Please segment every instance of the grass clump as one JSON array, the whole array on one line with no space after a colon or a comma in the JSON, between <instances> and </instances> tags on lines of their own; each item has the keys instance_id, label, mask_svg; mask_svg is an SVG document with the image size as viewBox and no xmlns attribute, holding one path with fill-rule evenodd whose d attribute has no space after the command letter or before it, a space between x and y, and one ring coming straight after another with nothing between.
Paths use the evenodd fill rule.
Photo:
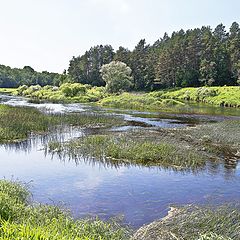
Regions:
<instances>
[{"instance_id":1,"label":"grass clump","mask_svg":"<svg viewBox=\"0 0 240 240\"><path fill-rule=\"evenodd\" d=\"M114 117L110 115L103 115L82 113L62 114L46 114L36 109L27 107L15 107L4 105L0 105L0 143L17 140L25 139L32 133L45 133L51 130L52 126L71 125L85 127L97 127L117 125L121 124L124 121L119 117Z\"/></svg>"},{"instance_id":2,"label":"grass clump","mask_svg":"<svg viewBox=\"0 0 240 240\"><path fill-rule=\"evenodd\" d=\"M181 169L188 168L192 169L204 166L205 162L204 158L193 151L187 149L183 151L175 145L165 142L140 139L123 135L114 136L100 135L94 135L85 137L65 143L61 143L53 142L49 143L48 148L49 153L56 153L62 157L69 157L73 159L83 158L86 159L96 159L105 163L110 163L139 164L147 166L156 166L169 167Z\"/></svg>"},{"instance_id":3,"label":"grass clump","mask_svg":"<svg viewBox=\"0 0 240 240\"><path fill-rule=\"evenodd\" d=\"M173 99L162 99L161 94L153 93L143 94L123 93L119 95L114 95L107 97L103 99L98 102L101 106L104 106L118 108L136 109L138 110L142 109L151 110L168 110L168 108L175 106L175 107L182 106L185 104L181 102Z\"/></svg>"},{"instance_id":4,"label":"grass clump","mask_svg":"<svg viewBox=\"0 0 240 240\"><path fill-rule=\"evenodd\" d=\"M192 206L185 206L176 210L172 216L166 218L161 221L157 221L147 226L141 228L135 235L131 240L148 240L152 239L171 240L179 239L186 240L236 240L240 239L240 210L239 206L228 205L216 206Z\"/></svg>"},{"instance_id":5,"label":"grass clump","mask_svg":"<svg viewBox=\"0 0 240 240\"><path fill-rule=\"evenodd\" d=\"M0 239L9 240L15 239L28 240L30 239L35 240L64 240L70 240L74 239L81 240L114 240L129 239L129 231L127 228L123 228L118 222L114 221L104 222L98 219L87 219L73 220L71 216L56 206L38 205L29 205L29 198L30 194L26 187L19 183L6 181L7 180L0 180Z\"/></svg>"}]
</instances>

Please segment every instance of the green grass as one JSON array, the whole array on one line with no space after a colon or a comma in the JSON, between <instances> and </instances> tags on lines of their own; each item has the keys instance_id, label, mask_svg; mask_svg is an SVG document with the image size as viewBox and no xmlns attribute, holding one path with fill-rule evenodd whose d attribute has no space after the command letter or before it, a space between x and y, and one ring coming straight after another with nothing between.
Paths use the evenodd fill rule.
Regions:
<instances>
[{"instance_id":1,"label":"green grass","mask_svg":"<svg viewBox=\"0 0 240 240\"><path fill-rule=\"evenodd\" d=\"M50 86L41 87L39 86L21 86L13 92L11 89L10 93L14 93L18 95L25 96L35 100L41 101L62 102L79 102L84 103L95 102L99 105L102 106L118 108L132 109L141 110L139 109L153 110L176 111L177 108L184 107L186 101L206 103L213 106L236 107L240 107L240 87L235 86L231 87L210 87L190 88L174 89L150 92L151 93L131 93L111 94L107 93L105 87L92 87L88 85L84 85L77 83L67 83L58 88Z\"/></svg>"},{"instance_id":2,"label":"green grass","mask_svg":"<svg viewBox=\"0 0 240 240\"><path fill-rule=\"evenodd\" d=\"M0 93L3 93L12 94L16 92L16 88L0 88Z\"/></svg>"},{"instance_id":3,"label":"green grass","mask_svg":"<svg viewBox=\"0 0 240 240\"><path fill-rule=\"evenodd\" d=\"M81 240L114 240L129 239L129 229L123 227L116 221L111 220L108 222L104 222L99 219L87 219L73 220L69 213L62 210L56 206L51 206L35 204L33 205L30 204L30 193L24 185L16 182L11 182L4 180L0 180L0 239L5 240L30 240L74 240L72 239Z\"/></svg>"},{"instance_id":4,"label":"green grass","mask_svg":"<svg viewBox=\"0 0 240 240\"><path fill-rule=\"evenodd\" d=\"M238 86L234 86L232 87L212 87L190 88L185 88L178 90L164 93L162 97L170 99L168 98L179 100L185 100L197 102L201 102L211 104L215 106L236 107L240 107L240 87Z\"/></svg>"},{"instance_id":5,"label":"green grass","mask_svg":"<svg viewBox=\"0 0 240 240\"><path fill-rule=\"evenodd\" d=\"M39 133L45 133L51 130L55 126L67 125L71 125L85 127L99 127L117 125L121 124L124 121L119 117L115 117L107 115L103 115L82 113L76 114L77 113L69 114L47 114L43 113L36 109L27 107L13 107L5 105L0 105L0 143L2 143L10 141L26 139L30 134Z\"/></svg>"},{"instance_id":6,"label":"green grass","mask_svg":"<svg viewBox=\"0 0 240 240\"><path fill-rule=\"evenodd\" d=\"M157 221L148 226L144 227L137 232L133 238L133 240L147 240L158 239L159 235L161 240L174 240L178 239L185 240L236 240L240 239L240 210L239 205L204 206L186 206L178 209L172 217L170 217L163 221Z\"/></svg>"},{"instance_id":7,"label":"green grass","mask_svg":"<svg viewBox=\"0 0 240 240\"><path fill-rule=\"evenodd\" d=\"M136 136L122 135L115 135L117 136L97 135L89 136L85 137L65 143L51 142L48 145L48 152L52 154L57 154L61 157L69 157L75 160L80 158L89 159L94 159L103 163L116 165L121 164L140 164L146 166L159 166L167 168L180 169L193 169L205 166L206 159L199 154L198 154L193 150L183 149L175 144L173 144L163 141L158 141L136 138Z\"/></svg>"},{"instance_id":8,"label":"green grass","mask_svg":"<svg viewBox=\"0 0 240 240\"><path fill-rule=\"evenodd\" d=\"M173 99L164 99L162 98L160 93L162 93L163 92L158 92L156 93L147 93L141 94L127 93L123 93L119 95L113 95L105 98L99 101L98 104L102 106L112 107L117 108L134 109L139 110L143 109L148 110L163 110L168 111L171 107L175 107L175 108L184 106L184 103L181 102Z\"/></svg>"}]
</instances>

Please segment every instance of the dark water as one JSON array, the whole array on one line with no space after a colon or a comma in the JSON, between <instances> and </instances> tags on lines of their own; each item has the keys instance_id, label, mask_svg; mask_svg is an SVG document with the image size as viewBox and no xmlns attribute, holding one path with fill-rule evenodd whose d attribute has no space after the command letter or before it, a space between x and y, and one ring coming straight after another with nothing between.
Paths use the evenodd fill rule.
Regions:
<instances>
[{"instance_id":1,"label":"dark water","mask_svg":"<svg viewBox=\"0 0 240 240\"><path fill-rule=\"evenodd\" d=\"M136 228L166 215L169 205L174 204L203 203L240 201L240 164L230 167L223 164L211 164L204 170L196 172L178 172L154 167L150 168L138 166L122 166L104 165L98 162L75 161L61 160L56 156L45 155L44 146L50 140L57 139L62 141L89 134L94 129L85 129L67 128L45 136L36 136L20 143L0 145L0 178L6 177L8 179L12 178L31 183L34 200L43 203L49 203L62 204L71 209L75 217L80 217L88 215L93 216L97 215L105 219L111 216L124 215L125 221ZM199 113L174 114L154 113L127 111L114 111L118 114L123 114L128 123L124 127L110 129L116 131L127 131L133 128L164 128L191 126L204 122L221 121L227 118L237 118L229 116L215 115L204 115ZM28 105L43 109L49 108L53 111L70 112L92 111L101 112L112 112L112 110L105 110L79 104L30 104L22 98L11 98L7 96L1 96L2 101L7 104L23 106ZM235 112L231 114L240 116L239 112Z\"/></svg>"}]
</instances>

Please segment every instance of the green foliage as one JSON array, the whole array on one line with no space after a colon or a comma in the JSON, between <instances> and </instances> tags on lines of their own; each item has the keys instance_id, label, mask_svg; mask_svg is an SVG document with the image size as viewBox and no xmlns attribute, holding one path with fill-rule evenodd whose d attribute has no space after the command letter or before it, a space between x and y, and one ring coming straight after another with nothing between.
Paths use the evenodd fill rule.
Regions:
<instances>
[{"instance_id":1,"label":"green foliage","mask_svg":"<svg viewBox=\"0 0 240 240\"><path fill-rule=\"evenodd\" d=\"M120 62L112 61L111 63L103 65L100 70L102 78L106 83L106 90L111 93L117 93L122 91L126 91L130 89L132 85L132 81L133 79L131 75L132 70L124 63Z\"/></svg>"},{"instance_id":2,"label":"green foliage","mask_svg":"<svg viewBox=\"0 0 240 240\"><path fill-rule=\"evenodd\" d=\"M80 102L84 103L89 102L95 102L105 97L106 95L106 89L103 87L91 87L90 85L86 84L85 85L78 83L65 83L60 86L61 87L51 86L47 85L41 88L41 87L36 88L35 86L31 86L27 88L21 86L15 90L14 91L15 95L25 96L30 98L36 101L37 100L45 100L53 102Z\"/></svg>"},{"instance_id":3,"label":"green foliage","mask_svg":"<svg viewBox=\"0 0 240 240\"><path fill-rule=\"evenodd\" d=\"M70 82L70 80L68 76L64 74L52 73L45 71L41 72L37 72L29 66L25 66L23 69L13 68L7 67L9 66L0 65L0 87L3 88L16 88L22 85L28 85L26 86L34 85L38 85L42 86L49 85L58 85L62 82L66 81L67 78Z\"/></svg>"},{"instance_id":4,"label":"green foliage","mask_svg":"<svg viewBox=\"0 0 240 240\"><path fill-rule=\"evenodd\" d=\"M78 95L83 95L85 94L87 90L86 86L79 83L75 83L71 84L69 83L65 83L60 86L60 90L63 92L64 96L69 97L74 97Z\"/></svg>"}]
</instances>

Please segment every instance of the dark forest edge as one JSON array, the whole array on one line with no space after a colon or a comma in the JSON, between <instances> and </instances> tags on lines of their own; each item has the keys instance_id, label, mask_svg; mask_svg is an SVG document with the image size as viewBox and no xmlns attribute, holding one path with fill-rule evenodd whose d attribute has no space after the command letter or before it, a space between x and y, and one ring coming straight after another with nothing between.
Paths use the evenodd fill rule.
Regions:
<instances>
[{"instance_id":1,"label":"dark forest edge","mask_svg":"<svg viewBox=\"0 0 240 240\"><path fill-rule=\"evenodd\" d=\"M234 22L227 33L224 25L220 24L213 30L208 26L204 26L200 28L190 29L186 31L182 30L175 32L170 36L166 33L152 45L147 44L143 38L136 46L132 51L120 46L115 52L111 45L100 45L92 47L81 56L73 57L70 61L68 71L64 70L63 74L44 72L37 72L29 66L25 66L23 69L11 68L0 64L0 87L4 88L11 87L15 88L24 85L37 85L44 86L49 85L58 86L64 83L69 82L87 84L94 86L105 86L106 84L102 76L101 69L103 65L111 63L113 61L125 63L131 70L132 82L129 90L140 91L146 91L166 88L185 87L218 86L230 86L239 85L240 81L240 30L238 22Z\"/></svg>"}]
</instances>

